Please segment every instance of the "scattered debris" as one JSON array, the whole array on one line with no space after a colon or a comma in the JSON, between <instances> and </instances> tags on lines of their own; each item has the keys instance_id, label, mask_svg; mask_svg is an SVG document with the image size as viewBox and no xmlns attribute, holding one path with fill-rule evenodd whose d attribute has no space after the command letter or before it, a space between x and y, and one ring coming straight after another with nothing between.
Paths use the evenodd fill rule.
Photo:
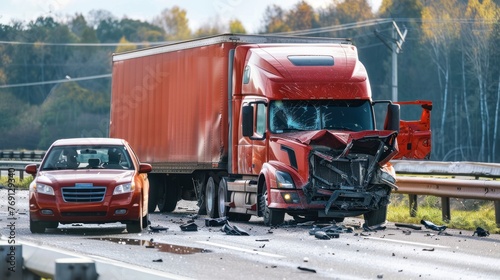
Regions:
<instances>
[{"instance_id":1,"label":"scattered debris","mask_svg":"<svg viewBox=\"0 0 500 280\"><path fill-rule=\"evenodd\" d=\"M426 248L422 249L422 251L433 251L436 249L432 248Z\"/></svg>"},{"instance_id":2,"label":"scattered debris","mask_svg":"<svg viewBox=\"0 0 500 280\"><path fill-rule=\"evenodd\" d=\"M312 269L304 267L298 266L300 267L296 267L300 270L309 272L316 273L316 270L314 269Z\"/></svg>"},{"instance_id":3,"label":"scattered debris","mask_svg":"<svg viewBox=\"0 0 500 280\"><path fill-rule=\"evenodd\" d=\"M250 235L248 233L237 226L236 225L232 225L228 222L227 222L222 226L221 231L226 233L228 235L235 235L246 236Z\"/></svg>"},{"instance_id":4,"label":"scattered debris","mask_svg":"<svg viewBox=\"0 0 500 280\"><path fill-rule=\"evenodd\" d=\"M490 235L489 231L486 230L480 227L477 227L475 232L474 230L473 236L477 234L477 236L481 237L485 237Z\"/></svg>"},{"instance_id":5,"label":"scattered debris","mask_svg":"<svg viewBox=\"0 0 500 280\"><path fill-rule=\"evenodd\" d=\"M227 217L223 217L219 218L211 218L205 219L205 225L208 227L223 226L228 221Z\"/></svg>"},{"instance_id":6,"label":"scattered debris","mask_svg":"<svg viewBox=\"0 0 500 280\"><path fill-rule=\"evenodd\" d=\"M193 222L191 222L184 224L180 225L181 230L184 231L197 231L198 229L198 228L197 224Z\"/></svg>"},{"instance_id":7,"label":"scattered debris","mask_svg":"<svg viewBox=\"0 0 500 280\"><path fill-rule=\"evenodd\" d=\"M365 231L369 231L370 232L374 231L385 230L386 228L386 226L382 224L380 224L372 226L367 226L365 222L362 227L363 227L364 232Z\"/></svg>"},{"instance_id":8,"label":"scattered debris","mask_svg":"<svg viewBox=\"0 0 500 280\"><path fill-rule=\"evenodd\" d=\"M316 231L314 234L317 239L328 240L330 239L330 236L323 231Z\"/></svg>"},{"instance_id":9,"label":"scattered debris","mask_svg":"<svg viewBox=\"0 0 500 280\"><path fill-rule=\"evenodd\" d=\"M254 241L261 242L268 242L271 240L267 239L257 239Z\"/></svg>"},{"instance_id":10,"label":"scattered debris","mask_svg":"<svg viewBox=\"0 0 500 280\"><path fill-rule=\"evenodd\" d=\"M416 230L420 230L422 229L421 226L419 226L411 224L399 223L395 223L395 226L398 227L410 228Z\"/></svg>"},{"instance_id":11,"label":"scattered debris","mask_svg":"<svg viewBox=\"0 0 500 280\"><path fill-rule=\"evenodd\" d=\"M163 262L163 260L161 259L155 259L157 260L153 260L153 262Z\"/></svg>"},{"instance_id":12,"label":"scattered debris","mask_svg":"<svg viewBox=\"0 0 500 280\"><path fill-rule=\"evenodd\" d=\"M434 230L437 231L444 231L447 227L446 225L438 226L433 223L429 221L423 220L421 220L421 224L422 224L428 229Z\"/></svg>"},{"instance_id":13,"label":"scattered debris","mask_svg":"<svg viewBox=\"0 0 500 280\"><path fill-rule=\"evenodd\" d=\"M165 227L164 227L157 225L159 226L151 226L149 227L152 232L155 232L166 231L169 229Z\"/></svg>"},{"instance_id":14,"label":"scattered debris","mask_svg":"<svg viewBox=\"0 0 500 280\"><path fill-rule=\"evenodd\" d=\"M411 231L409 230L403 230L402 232L406 235L411 235Z\"/></svg>"}]
</instances>

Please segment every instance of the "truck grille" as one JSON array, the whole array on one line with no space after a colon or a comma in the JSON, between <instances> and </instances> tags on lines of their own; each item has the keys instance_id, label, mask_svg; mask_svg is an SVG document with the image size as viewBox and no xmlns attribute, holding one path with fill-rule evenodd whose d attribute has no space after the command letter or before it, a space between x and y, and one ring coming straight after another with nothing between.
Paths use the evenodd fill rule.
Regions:
<instances>
[{"instance_id":1,"label":"truck grille","mask_svg":"<svg viewBox=\"0 0 500 280\"><path fill-rule=\"evenodd\" d=\"M334 190L339 189L342 187L358 187L363 186L367 183L364 181L367 174L369 161L367 157L350 159L344 158L333 159L329 160L328 157L320 156L317 154L313 153L310 160L313 186L325 189Z\"/></svg>"},{"instance_id":2,"label":"truck grille","mask_svg":"<svg viewBox=\"0 0 500 280\"><path fill-rule=\"evenodd\" d=\"M62 195L65 202L99 202L103 201L106 191L106 187L63 187L62 190Z\"/></svg>"}]
</instances>

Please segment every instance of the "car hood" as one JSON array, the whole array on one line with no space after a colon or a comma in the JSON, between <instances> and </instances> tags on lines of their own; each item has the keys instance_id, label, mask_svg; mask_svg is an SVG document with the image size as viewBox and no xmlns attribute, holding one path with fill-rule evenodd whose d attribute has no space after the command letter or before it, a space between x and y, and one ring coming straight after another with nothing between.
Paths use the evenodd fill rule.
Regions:
<instances>
[{"instance_id":1,"label":"car hood","mask_svg":"<svg viewBox=\"0 0 500 280\"><path fill-rule=\"evenodd\" d=\"M43 183L48 183L54 185L72 185L76 183L89 183L107 185L111 183L132 182L135 170L114 170L92 169L90 170L68 170L46 171L40 171L37 177L37 181Z\"/></svg>"}]
</instances>

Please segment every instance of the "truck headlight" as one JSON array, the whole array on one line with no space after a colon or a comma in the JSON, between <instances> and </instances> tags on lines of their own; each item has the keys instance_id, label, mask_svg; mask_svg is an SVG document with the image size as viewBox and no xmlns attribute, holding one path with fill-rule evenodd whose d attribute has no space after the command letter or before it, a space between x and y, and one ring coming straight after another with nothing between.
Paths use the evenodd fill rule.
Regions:
<instances>
[{"instance_id":1,"label":"truck headlight","mask_svg":"<svg viewBox=\"0 0 500 280\"><path fill-rule=\"evenodd\" d=\"M276 174L277 186L278 188L293 189L295 188L293 181L290 175L287 173L279 171L277 171Z\"/></svg>"},{"instance_id":2,"label":"truck headlight","mask_svg":"<svg viewBox=\"0 0 500 280\"><path fill-rule=\"evenodd\" d=\"M115 187L113 194L114 195L126 193L133 192L134 188L134 185L131 183L124 183L126 184L122 184Z\"/></svg>"},{"instance_id":3,"label":"truck headlight","mask_svg":"<svg viewBox=\"0 0 500 280\"><path fill-rule=\"evenodd\" d=\"M34 187L37 193L45 194L50 195L55 195L54 190L51 186L43 184L38 183L37 185L36 183Z\"/></svg>"}]
</instances>

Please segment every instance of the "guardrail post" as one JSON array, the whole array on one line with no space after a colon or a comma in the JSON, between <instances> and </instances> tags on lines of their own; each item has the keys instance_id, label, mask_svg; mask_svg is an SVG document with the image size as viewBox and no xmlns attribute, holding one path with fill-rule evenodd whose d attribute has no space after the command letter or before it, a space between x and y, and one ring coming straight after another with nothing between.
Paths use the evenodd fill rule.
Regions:
<instances>
[{"instance_id":1,"label":"guardrail post","mask_svg":"<svg viewBox=\"0 0 500 280\"><path fill-rule=\"evenodd\" d=\"M450 198L448 197L441 197L442 218L442 220L446 222L450 221L451 217L450 202Z\"/></svg>"},{"instance_id":2,"label":"guardrail post","mask_svg":"<svg viewBox=\"0 0 500 280\"><path fill-rule=\"evenodd\" d=\"M497 228L500 228L500 201L496 201L494 202L495 208L495 216Z\"/></svg>"},{"instance_id":3,"label":"guardrail post","mask_svg":"<svg viewBox=\"0 0 500 280\"><path fill-rule=\"evenodd\" d=\"M72 280L76 279L83 280L96 280L98 277L96 270L95 262L93 260L80 258L62 258L56 260L56 268L55 279L60 280Z\"/></svg>"},{"instance_id":4,"label":"guardrail post","mask_svg":"<svg viewBox=\"0 0 500 280\"><path fill-rule=\"evenodd\" d=\"M410 194L409 195L409 203L410 213L410 217L416 217L418 209L417 196L418 195Z\"/></svg>"}]
</instances>

